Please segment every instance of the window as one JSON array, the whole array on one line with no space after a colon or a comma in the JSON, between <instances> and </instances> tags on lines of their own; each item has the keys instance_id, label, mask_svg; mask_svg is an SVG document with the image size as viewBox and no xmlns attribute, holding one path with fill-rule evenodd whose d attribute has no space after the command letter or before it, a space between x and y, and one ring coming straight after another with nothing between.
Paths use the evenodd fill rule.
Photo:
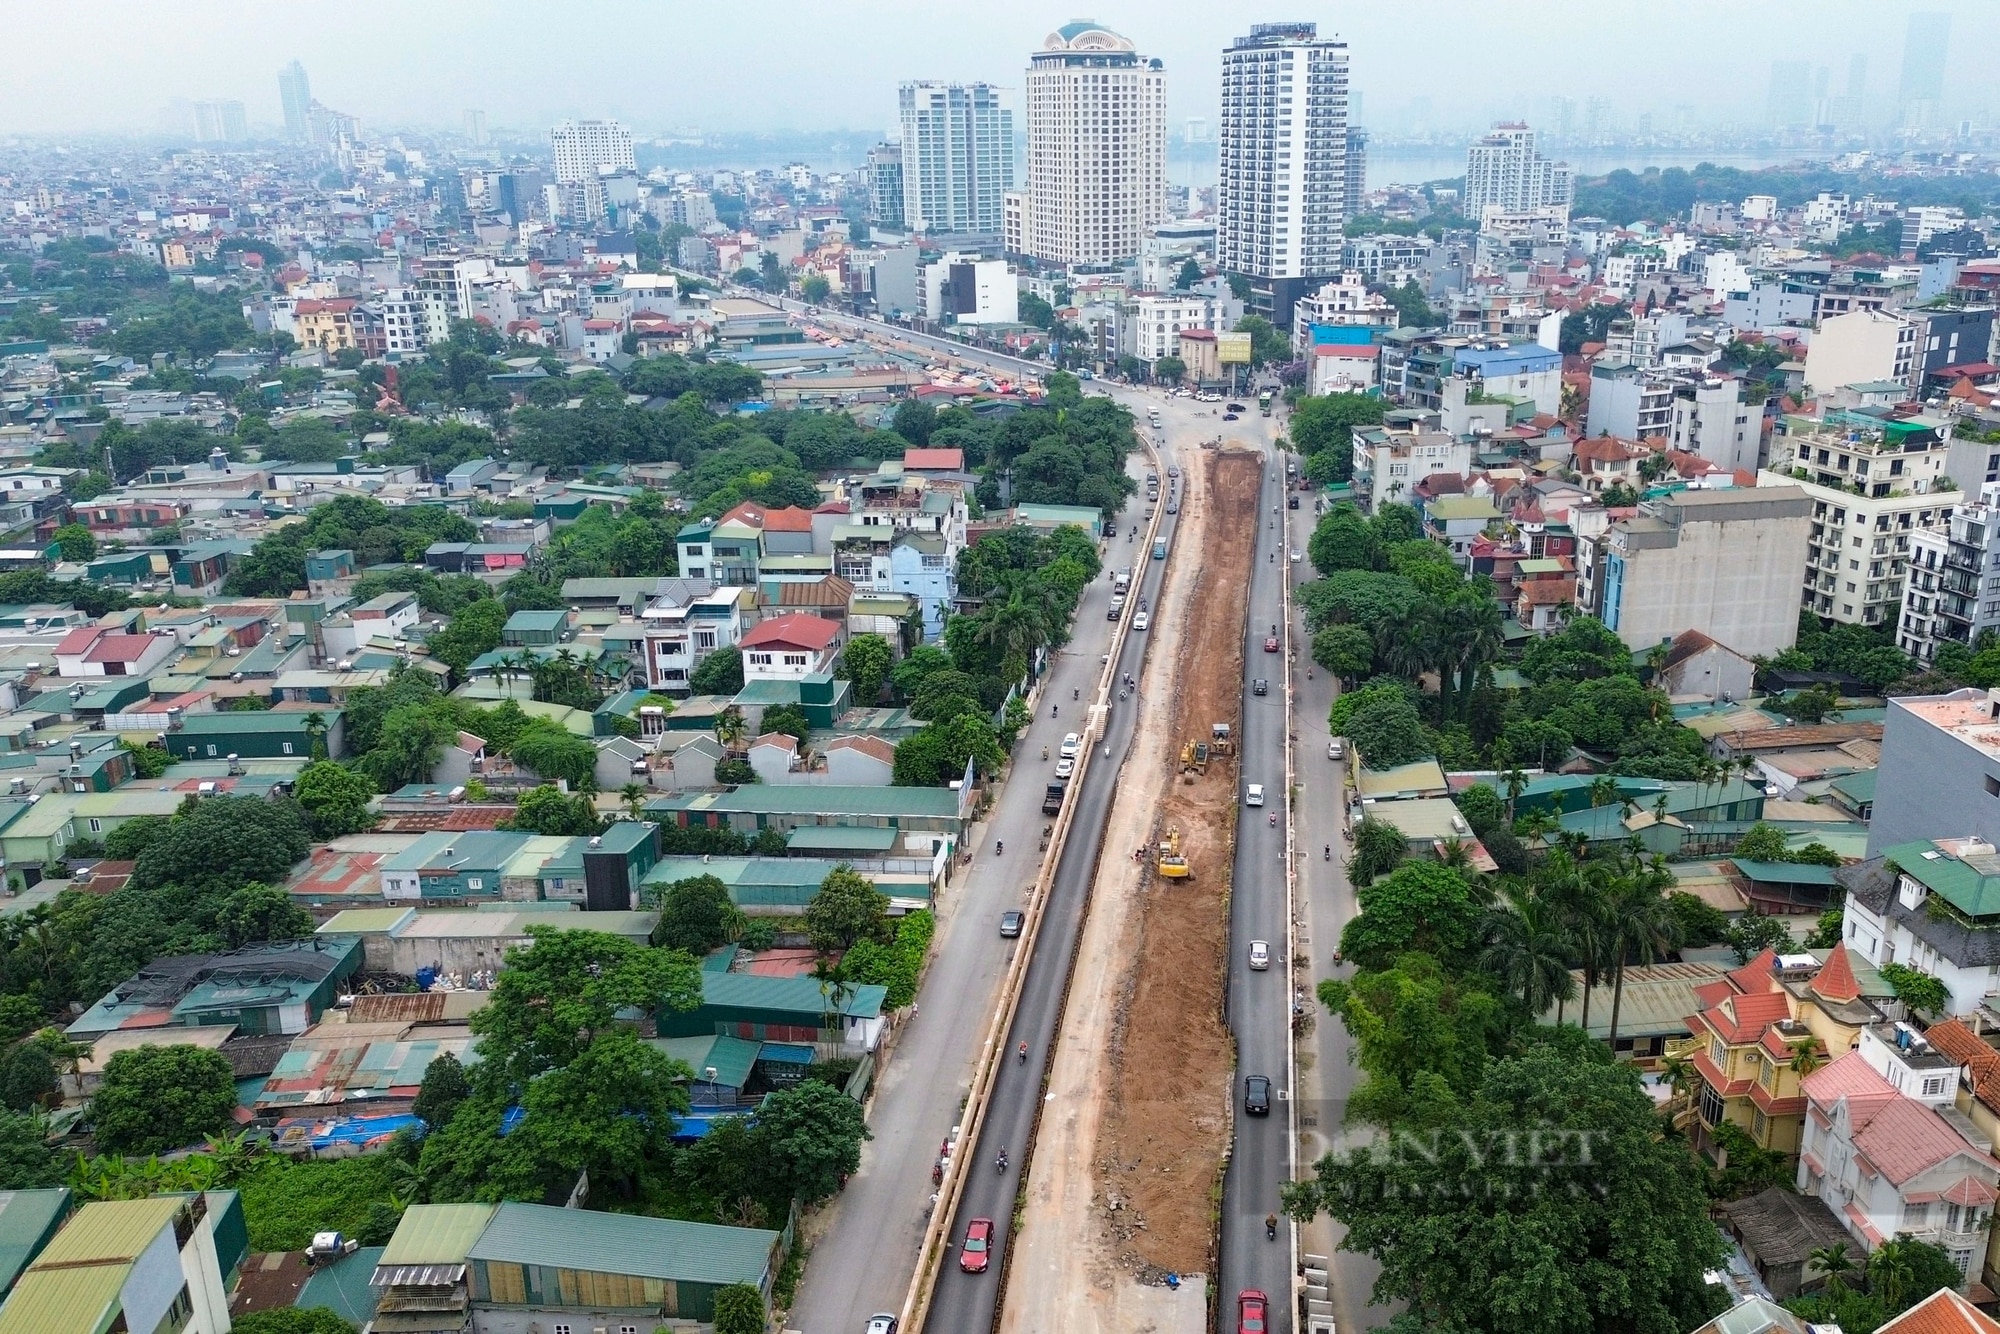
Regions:
<instances>
[{"instance_id":1,"label":"window","mask_svg":"<svg viewBox=\"0 0 2000 1334\"><path fill-rule=\"evenodd\" d=\"M1753 1116L1752 1129L1753 1137L1760 1140L1765 1136L1768 1125L1768 1118L1762 1110L1753 1110Z\"/></svg>"},{"instance_id":2,"label":"window","mask_svg":"<svg viewBox=\"0 0 2000 1334\"><path fill-rule=\"evenodd\" d=\"M281 742L283 754L290 755L294 753L293 748L293 743L289 741Z\"/></svg>"},{"instance_id":3,"label":"window","mask_svg":"<svg viewBox=\"0 0 2000 1334\"><path fill-rule=\"evenodd\" d=\"M93 817L87 820L89 829L91 833L98 833L102 832L102 823L101 819Z\"/></svg>"},{"instance_id":4,"label":"window","mask_svg":"<svg viewBox=\"0 0 2000 1334\"><path fill-rule=\"evenodd\" d=\"M566 1323L554 1323L551 1328L553 1334L573 1334L572 1326Z\"/></svg>"},{"instance_id":5,"label":"window","mask_svg":"<svg viewBox=\"0 0 2000 1334\"><path fill-rule=\"evenodd\" d=\"M1989 775L1983 779L1985 791L1990 795L2000 796L2000 778Z\"/></svg>"},{"instance_id":6,"label":"window","mask_svg":"<svg viewBox=\"0 0 2000 1334\"><path fill-rule=\"evenodd\" d=\"M211 743L205 746L206 755L211 758L217 756L217 748L215 744Z\"/></svg>"},{"instance_id":7,"label":"window","mask_svg":"<svg viewBox=\"0 0 2000 1334\"><path fill-rule=\"evenodd\" d=\"M1725 1110L1722 1100L1712 1087L1704 1082L1699 1103L1699 1113L1704 1124L1713 1127L1722 1124L1725 1118Z\"/></svg>"},{"instance_id":8,"label":"window","mask_svg":"<svg viewBox=\"0 0 2000 1334\"><path fill-rule=\"evenodd\" d=\"M466 882L467 889L471 891L483 891L483 877L467 877Z\"/></svg>"},{"instance_id":9,"label":"window","mask_svg":"<svg viewBox=\"0 0 2000 1334\"><path fill-rule=\"evenodd\" d=\"M1946 1076L1928 1076L1923 1079L1921 1089L1921 1097L1935 1097L1943 1094L1946 1090L1948 1082Z\"/></svg>"},{"instance_id":10,"label":"window","mask_svg":"<svg viewBox=\"0 0 2000 1334\"><path fill-rule=\"evenodd\" d=\"M1711 1061L1726 1078L1728 1072L1728 1065L1726 1047L1721 1038L1714 1038L1711 1043L1710 1054Z\"/></svg>"}]
</instances>

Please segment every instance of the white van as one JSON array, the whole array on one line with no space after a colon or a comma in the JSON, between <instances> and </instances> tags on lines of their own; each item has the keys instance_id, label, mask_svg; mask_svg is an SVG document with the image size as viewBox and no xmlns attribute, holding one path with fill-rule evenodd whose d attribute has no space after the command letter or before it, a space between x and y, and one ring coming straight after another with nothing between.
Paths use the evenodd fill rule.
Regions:
<instances>
[{"instance_id":1,"label":"white van","mask_svg":"<svg viewBox=\"0 0 2000 1334\"><path fill-rule=\"evenodd\" d=\"M1246 791L1245 804L1250 807L1262 807L1265 802L1265 790L1261 784L1249 784Z\"/></svg>"}]
</instances>

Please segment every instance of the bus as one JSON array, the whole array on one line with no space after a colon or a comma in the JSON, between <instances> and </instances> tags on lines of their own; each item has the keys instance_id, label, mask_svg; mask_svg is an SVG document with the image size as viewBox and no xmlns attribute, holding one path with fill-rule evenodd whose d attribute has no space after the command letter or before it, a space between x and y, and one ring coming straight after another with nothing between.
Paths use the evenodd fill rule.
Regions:
<instances>
[{"instance_id":1,"label":"bus","mask_svg":"<svg viewBox=\"0 0 2000 1334\"><path fill-rule=\"evenodd\" d=\"M1260 413L1267 417L1271 415L1272 403L1272 393L1268 390L1260 391L1258 402Z\"/></svg>"}]
</instances>

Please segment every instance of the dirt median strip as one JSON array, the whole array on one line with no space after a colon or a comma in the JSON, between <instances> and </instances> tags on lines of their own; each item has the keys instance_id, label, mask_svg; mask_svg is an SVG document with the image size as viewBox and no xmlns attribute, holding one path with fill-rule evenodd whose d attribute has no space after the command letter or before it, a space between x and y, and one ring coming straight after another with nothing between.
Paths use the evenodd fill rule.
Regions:
<instances>
[{"instance_id":1,"label":"dirt median strip","mask_svg":"<svg viewBox=\"0 0 2000 1334\"><path fill-rule=\"evenodd\" d=\"M1233 756L1216 761L1190 783L1172 773L1155 825L1155 840L1176 829L1194 873L1187 879L1146 878L1138 910L1128 921L1124 959L1129 970L1119 996L1110 1047L1103 1134L1096 1166L1107 1225L1120 1266L1135 1273L1213 1272L1214 1202L1228 1139L1233 1044L1222 1014L1227 961L1230 877L1235 833L1237 769ZM1184 741L1209 738L1212 724L1223 721L1240 737L1245 601L1255 549L1249 538L1259 513L1261 462L1255 453L1226 450L1202 458L1206 485L1203 546L1179 554L1200 564L1184 607L1184 634L1170 712L1169 763L1175 771Z\"/></svg>"}]
</instances>

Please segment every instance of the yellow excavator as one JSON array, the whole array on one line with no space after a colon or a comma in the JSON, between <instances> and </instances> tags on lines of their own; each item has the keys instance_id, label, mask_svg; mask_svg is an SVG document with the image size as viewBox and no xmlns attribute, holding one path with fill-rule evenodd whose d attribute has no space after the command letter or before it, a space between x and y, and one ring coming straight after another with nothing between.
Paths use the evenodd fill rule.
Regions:
<instances>
[{"instance_id":1,"label":"yellow excavator","mask_svg":"<svg viewBox=\"0 0 2000 1334\"><path fill-rule=\"evenodd\" d=\"M1183 747L1180 759L1181 773L1206 774L1210 756L1210 744L1205 741L1188 741Z\"/></svg>"},{"instance_id":2,"label":"yellow excavator","mask_svg":"<svg viewBox=\"0 0 2000 1334\"><path fill-rule=\"evenodd\" d=\"M1192 874L1192 867L1181 852L1178 830L1170 827L1166 832L1164 840L1158 845L1157 868L1159 875L1165 878L1189 878Z\"/></svg>"}]
</instances>

